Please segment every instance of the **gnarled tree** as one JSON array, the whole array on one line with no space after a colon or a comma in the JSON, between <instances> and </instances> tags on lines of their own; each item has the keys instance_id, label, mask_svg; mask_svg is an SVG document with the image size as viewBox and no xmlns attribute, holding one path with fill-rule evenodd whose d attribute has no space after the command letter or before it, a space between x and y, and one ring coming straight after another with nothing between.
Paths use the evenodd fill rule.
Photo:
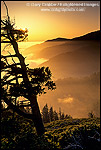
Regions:
<instances>
[{"instance_id":1,"label":"gnarled tree","mask_svg":"<svg viewBox=\"0 0 101 150\"><path fill-rule=\"evenodd\" d=\"M45 93L46 86L47 88L51 90L55 89L56 87L55 83L51 80L51 75L52 75L50 70L47 66L47 68L44 67L31 69L25 63L25 59L21 54L19 51L18 44L18 42L24 41L28 35L27 32L28 32L26 28L26 30L17 29L13 26L15 26L15 22L11 22L10 17L8 13L8 9L6 4L3 0L3 2L6 8L7 14L6 18L5 19L1 19L1 43L8 43L12 45L13 46L14 54L11 54L9 51L9 55L1 55L1 70L2 74L1 83L2 90L1 101L2 101L7 104L7 108L5 109L12 109L19 114L23 116L33 120L38 135L42 135L44 132L45 131L40 112L37 100L37 95L40 94ZM23 105L23 107L30 106L32 111L32 114L29 114L25 112L20 109L20 105L17 104L17 101L19 97L22 97L30 103ZM17 60L14 59L16 58Z\"/></svg>"}]
</instances>

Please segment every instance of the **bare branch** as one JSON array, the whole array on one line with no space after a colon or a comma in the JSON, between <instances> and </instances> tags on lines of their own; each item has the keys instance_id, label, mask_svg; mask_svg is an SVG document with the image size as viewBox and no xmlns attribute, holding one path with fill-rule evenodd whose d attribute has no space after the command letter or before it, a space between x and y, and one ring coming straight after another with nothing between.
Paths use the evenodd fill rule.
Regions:
<instances>
[{"instance_id":1,"label":"bare branch","mask_svg":"<svg viewBox=\"0 0 101 150\"><path fill-rule=\"evenodd\" d=\"M7 75L9 76L5 75L3 78L3 81L7 80L11 75Z\"/></svg>"},{"instance_id":2,"label":"bare branch","mask_svg":"<svg viewBox=\"0 0 101 150\"><path fill-rule=\"evenodd\" d=\"M10 83L11 82L17 79L18 78L24 78L22 76L18 76L14 78L2 83L2 87L3 86Z\"/></svg>"},{"instance_id":3,"label":"bare branch","mask_svg":"<svg viewBox=\"0 0 101 150\"><path fill-rule=\"evenodd\" d=\"M24 105L19 105L19 107L23 107L21 106L26 107L31 106L31 104L28 104Z\"/></svg>"},{"instance_id":4,"label":"bare branch","mask_svg":"<svg viewBox=\"0 0 101 150\"><path fill-rule=\"evenodd\" d=\"M7 58L4 58L7 64L9 65L8 60L7 62Z\"/></svg>"},{"instance_id":5,"label":"bare branch","mask_svg":"<svg viewBox=\"0 0 101 150\"><path fill-rule=\"evenodd\" d=\"M9 64L5 67L3 68L5 69L10 68L17 65L20 65L20 63L16 63L16 64L9 65Z\"/></svg>"},{"instance_id":6,"label":"bare branch","mask_svg":"<svg viewBox=\"0 0 101 150\"><path fill-rule=\"evenodd\" d=\"M9 41L1 41L1 43L12 43Z\"/></svg>"},{"instance_id":7,"label":"bare branch","mask_svg":"<svg viewBox=\"0 0 101 150\"><path fill-rule=\"evenodd\" d=\"M1 19L1 24L2 22L5 26L7 24L2 20ZM2 29L2 28L1 27L1 29Z\"/></svg>"},{"instance_id":8,"label":"bare branch","mask_svg":"<svg viewBox=\"0 0 101 150\"><path fill-rule=\"evenodd\" d=\"M3 56L2 54L1 59L3 58L12 57L17 57L16 54L14 55Z\"/></svg>"},{"instance_id":9,"label":"bare branch","mask_svg":"<svg viewBox=\"0 0 101 150\"><path fill-rule=\"evenodd\" d=\"M12 60L14 63L15 64L16 64L10 52L8 50L8 52L12 58Z\"/></svg>"},{"instance_id":10,"label":"bare branch","mask_svg":"<svg viewBox=\"0 0 101 150\"><path fill-rule=\"evenodd\" d=\"M10 21L10 18L8 12L8 8L5 2L3 1L4 4L6 8L7 13L8 21Z\"/></svg>"},{"instance_id":11,"label":"bare branch","mask_svg":"<svg viewBox=\"0 0 101 150\"><path fill-rule=\"evenodd\" d=\"M6 47L11 45L12 44L8 44L5 46L4 47L2 51L2 52L6 49L4 48L8 48Z\"/></svg>"}]
</instances>

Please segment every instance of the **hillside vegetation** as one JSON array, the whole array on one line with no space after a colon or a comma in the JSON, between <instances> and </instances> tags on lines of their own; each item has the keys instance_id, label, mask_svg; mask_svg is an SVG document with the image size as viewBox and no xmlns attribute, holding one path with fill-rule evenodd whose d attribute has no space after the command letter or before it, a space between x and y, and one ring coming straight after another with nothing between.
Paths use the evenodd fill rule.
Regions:
<instances>
[{"instance_id":1,"label":"hillside vegetation","mask_svg":"<svg viewBox=\"0 0 101 150\"><path fill-rule=\"evenodd\" d=\"M53 121L49 123L44 124L46 132L45 132L43 136L39 137L36 133L34 126L34 125L31 120L27 120L22 117L15 114L15 116L16 117L12 118L12 113L10 112L6 112L2 114L1 127L1 149L4 150L48 150L48 149L52 150L52 149L56 150L60 150L75 146L75 148L80 149L89 150L94 148L94 150L99 150L101 145L100 144L99 134L100 132L100 119L98 118L92 118L72 119L68 119Z\"/></svg>"}]
</instances>

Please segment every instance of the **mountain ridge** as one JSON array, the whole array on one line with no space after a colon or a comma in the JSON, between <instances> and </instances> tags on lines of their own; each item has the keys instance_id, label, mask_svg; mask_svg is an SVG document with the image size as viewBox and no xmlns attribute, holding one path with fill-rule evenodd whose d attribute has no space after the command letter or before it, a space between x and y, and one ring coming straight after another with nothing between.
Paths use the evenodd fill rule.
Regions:
<instances>
[{"instance_id":1,"label":"mountain ridge","mask_svg":"<svg viewBox=\"0 0 101 150\"><path fill-rule=\"evenodd\" d=\"M94 42L88 45L82 46L84 47L79 47L77 50L69 52L65 52L57 55L51 58L47 61L39 65L39 67L45 66L49 66L54 76L54 77L58 78L62 78L68 76L79 76L91 74L91 73L99 71L100 51L100 47L97 43L96 46Z\"/></svg>"},{"instance_id":2,"label":"mountain ridge","mask_svg":"<svg viewBox=\"0 0 101 150\"><path fill-rule=\"evenodd\" d=\"M36 56L34 56L38 54L39 57L39 53L43 50L47 48L55 48L57 46L62 46L64 44L69 44L66 42L70 42L75 41L73 42L79 41L83 41L81 42L86 41L86 42L91 41L99 41L100 39L100 30L96 30L98 31L91 32L87 34L80 36L81 37L76 37L72 39L60 38L61 37L54 39L48 40L40 44L37 44L27 48L28 49L25 49L23 53L25 54L23 55L26 55L30 53L31 53L35 54L33 55L34 59Z\"/></svg>"},{"instance_id":3,"label":"mountain ridge","mask_svg":"<svg viewBox=\"0 0 101 150\"><path fill-rule=\"evenodd\" d=\"M91 32L90 32L86 34L82 35L81 36L70 39L60 37L53 39L47 40L44 42L51 42L56 41L54 42L58 41L56 42L61 41L65 41L78 40L100 40L100 30L95 31Z\"/></svg>"},{"instance_id":4,"label":"mountain ridge","mask_svg":"<svg viewBox=\"0 0 101 150\"><path fill-rule=\"evenodd\" d=\"M48 42L57 41L66 41L70 40L70 39L58 37L58 38L47 40L44 42Z\"/></svg>"}]
</instances>

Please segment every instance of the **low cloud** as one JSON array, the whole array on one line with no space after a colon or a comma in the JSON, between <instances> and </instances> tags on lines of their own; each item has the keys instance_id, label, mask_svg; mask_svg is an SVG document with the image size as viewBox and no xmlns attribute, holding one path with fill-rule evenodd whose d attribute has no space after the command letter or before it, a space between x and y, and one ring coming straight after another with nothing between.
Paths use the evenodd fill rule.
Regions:
<instances>
[{"instance_id":1,"label":"low cloud","mask_svg":"<svg viewBox=\"0 0 101 150\"><path fill-rule=\"evenodd\" d=\"M58 102L61 103L72 103L74 100L74 98L70 96L64 98L63 99L59 98L58 97Z\"/></svg>"}]
</instances>

